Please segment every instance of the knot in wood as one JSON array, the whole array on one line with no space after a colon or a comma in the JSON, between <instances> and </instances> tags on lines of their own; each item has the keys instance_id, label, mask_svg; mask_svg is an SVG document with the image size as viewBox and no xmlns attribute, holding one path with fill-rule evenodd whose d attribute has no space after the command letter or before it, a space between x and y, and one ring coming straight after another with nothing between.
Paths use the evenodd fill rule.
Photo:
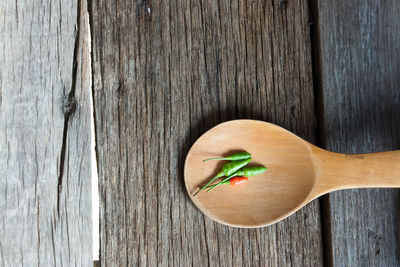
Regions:
<instances>
[{"instance_id":1,"label":"knot in wood","mask_svg":"<svg viewBox=\"0 0 400 267\"><path fill-rule=\"evenodd\" d=\"M74 98L74 97L67 96L69 97L65 97L63 101L63 111L64 115L68 116L72 114L75 110L76 106L76 102Z\"/></svg>"},{"instance_id":2,"label":"knot in wood","mask_svg":"<svg viewBox=\"0 0 400 267\"><path fill-rule=\"evenodd\" d=\"M146 0L136 0L136 6L139 7L147 5L146 4Z\"/></svg>"},{"instance_id":3,"label":"knot in wood","mask_svg":"<svg viewBox=\"0 0 400 267\"><path fill-rule=\"evenodd\" d=\"M288 0L279 0L277 1L281 8L285 8L288 3Z\"/></svg>"}]
</instances>

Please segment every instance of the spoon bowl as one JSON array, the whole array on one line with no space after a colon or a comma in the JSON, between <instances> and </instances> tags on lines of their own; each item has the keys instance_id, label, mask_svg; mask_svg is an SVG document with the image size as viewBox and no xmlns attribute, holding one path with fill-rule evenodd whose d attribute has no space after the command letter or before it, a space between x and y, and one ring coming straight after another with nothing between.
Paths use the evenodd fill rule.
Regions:
<instances>
[{"instance_id":1,"label":"spoon bowl","mask_svg":"<svg viewBox=\"0 0 400 267\"><path fill-rule=\"evenodd\" d=\"M346 172L333 170L338 167L351 168L347 164L355 166L372 163L376 164L383 159L396 157L400 158L398 151L382 153L348 155L329 152L318 148L279 126L265 122L253 120L235 120L220 124L203 134L193 145L186 158L184 173L186 189L194 204L206 215L216 221L231 226L248 228L265 226L286 218L315 198L325 193L339 189L359 187L396 187L400 182L400 172L398 172L396 183L389 184L381 179L377 182L362 182L353 178L358 178L359 174L351 172L345 181ZM218 161L202 162L207 158L224 156L236 151L246 151L252 154L253 161L249 165L262 165L268 168L267 172L257 176L249 177L249 181L245 184L233 187L229 185L220 186L208 193L205 190L193 197L199 186L203 185L218 172L222 163ZM393 153L395 154L370 160L371 155ZM400 170L400 164L395 162L394 166Z\"/></svg>"}]
</instances>

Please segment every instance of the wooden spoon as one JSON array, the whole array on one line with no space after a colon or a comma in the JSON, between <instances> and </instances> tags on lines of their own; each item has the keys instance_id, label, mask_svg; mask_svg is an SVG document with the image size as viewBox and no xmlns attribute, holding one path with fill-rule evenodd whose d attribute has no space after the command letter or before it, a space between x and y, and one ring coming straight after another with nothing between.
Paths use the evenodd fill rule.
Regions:
<instances>
[{"instance_id":1,"label":"wooden spoon","mask_svg":"<svg viewBox=\"0 0 400 267\"><path fill-rule=\"evenodd\" d=\"M206 132L194 144L186 157L184 173L186 189L195 205L206 215L216 221L230 226L251 228L265 226L279 221L289 216L314 199L322 195L336 190L354 188L393 188L400 187L400 151L395 151L365 154L343 154L330 152L319 148L309 143L281 127L265 122L253 120L235 120L220 124ZM252 154L253 160L250 164L267 166L268 170L263 174L251 177L247 183L238 186L222 185L210 192L202 191L193 198L193 194L198 190L199 186L204 184L217 173L224 162L218 161L202 162L207 158L224 156L236 151L246 151Z\"/></svg>"}]
</instances>

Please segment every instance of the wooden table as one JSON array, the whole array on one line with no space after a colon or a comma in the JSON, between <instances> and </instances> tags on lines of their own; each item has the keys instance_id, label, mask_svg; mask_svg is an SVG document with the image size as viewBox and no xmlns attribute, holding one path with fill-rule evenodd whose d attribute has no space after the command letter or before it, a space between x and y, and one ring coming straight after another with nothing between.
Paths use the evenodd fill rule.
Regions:
<instances>
[{"instance_id":1,"label":"wooden table","mask_svg":"<svg viewBox=\"0 0 400 267\"><path fill-rule=\"evenodd\" d=\"M265 120L283 126L309 141L332 151L355 153L400 149L400 2L396 0L309 0L168 1L144 0L95 1L77 0L56 2L49 0L5 0L0 3L0 215L0 266L92 266L92 258L90 120L94 113L100 200L100 263L105 266L400 266L399 224L400 208L398 189L370 189L335 192L314 201L292 216L274 225L258 229L237 229L218 224L203 216L190 201L184 189L183 165L186 154L192 143L205 131L223 121L241 118Z\"/></svg>"}]
</instances>

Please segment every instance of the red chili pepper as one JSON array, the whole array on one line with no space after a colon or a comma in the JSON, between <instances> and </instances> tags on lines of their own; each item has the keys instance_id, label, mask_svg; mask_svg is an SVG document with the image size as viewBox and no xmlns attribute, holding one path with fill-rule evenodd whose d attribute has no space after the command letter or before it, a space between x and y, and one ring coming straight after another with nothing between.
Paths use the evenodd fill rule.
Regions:
<instances>
[{"instance_id":1,"label":"red chili pepper","mask_svg":"<svg viewBox=\"0 0 400 267\"><path fill-rule=\"evenodd\" d=\"M231 185L234 186L239 185L248 181L248 177L242 177L238 176L240 177L234 177L229 180Z\"/></svg>"}]
</instances>

